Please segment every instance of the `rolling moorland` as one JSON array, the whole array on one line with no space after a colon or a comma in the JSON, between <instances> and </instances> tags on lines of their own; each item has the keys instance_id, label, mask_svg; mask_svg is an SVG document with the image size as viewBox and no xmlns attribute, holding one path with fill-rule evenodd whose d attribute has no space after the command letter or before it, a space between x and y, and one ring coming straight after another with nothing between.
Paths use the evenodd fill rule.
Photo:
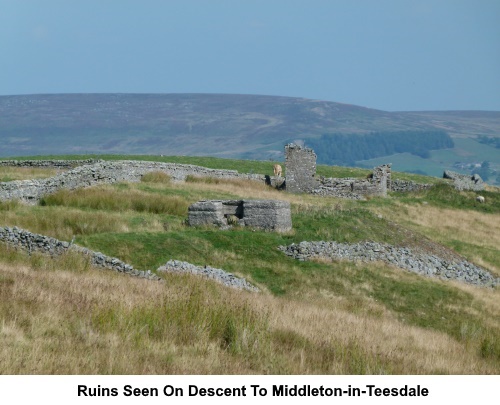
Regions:
<instances>
[{"instance_id":1,"label":"rolling moorland","mask_svg":"<svg viewBox=\"0 0 500 405\"><path fill-rule=\"evenodd\" d=\"M303 241L378 242L424 250L442 255L457 254L500 277L500 191L489 186L483 204L476 202L476 192L459 192L441 180L404 173L393 173L393 177L435 183L429 190L358 201L281 192L254 181L191 177L180 184L159 173L144 177L140 183L119 183L56 193L43 198L37 205L26 205L16 201L0 202L0 226L15 226L75 243L120 259L140 269L154 269L172 259L216 267L246 278L263 291L259 293L236 290L189 275L162 274L163 283L93 268L86 259L73 253L55 257L25 253L0 244L0 365L6 374L153 374L186 373L243 374L248 373L293 374L498 374L500 370L500 288L475 287L461 282L424 277L379 262L364 263L335 260L298 261L284 255L277 247ZM211 227L193 228L186 226L187 207L198 200L228 198L282 199L291 202L293 230L283 234L236 227L224 231ZM271 175L272 162L195 157L140 157L145 160L184 163ZM0 167L0 181L51 177L58 170ZM318 165L318 174L335 177L366 177L368 170ZM138 156L112 156L103 158L134 159Z\"/></svg>"},{"instance_id":2,"label":"rolling moorland","mask_svg":"<svg viewBox=\"0 0 500 405\"><path fill-rule=\"evenodd\" d=\"M345 136L366 135L385 132L388 136L419 131L426 133L443 132L450 136L453 144L443 149L433 149L430 145L415 153L404 148L388 156L348 157L343 163L365 167L391 162L396 165L396 169L440 177L446 168L467 174L476 169L485 161L489 163L489 184L500 184L500 152L494 140L500 137L500 112L482 111L390 112L332 102L299 98L250 95L180 94L63 94L47 95L0 96L0 157L46 154L87 154L91 153L208 156L231 158L281 160L283 155L283 145L296 140L310 146L324 135ZM369 151L376 150L368 144L363 147ZM326 165L340 162L324 161ZM487 143L478 142L486 137Z\"/></svg>"}]
</instances>

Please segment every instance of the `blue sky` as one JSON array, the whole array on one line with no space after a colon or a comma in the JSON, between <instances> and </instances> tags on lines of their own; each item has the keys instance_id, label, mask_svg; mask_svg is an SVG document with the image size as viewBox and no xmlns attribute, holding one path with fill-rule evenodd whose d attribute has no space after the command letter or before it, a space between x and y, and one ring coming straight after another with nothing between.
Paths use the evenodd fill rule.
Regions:
<instances>
[{"instance_id":1,"label":"blue sky","mask_svg":"<svg viewBox=\"0 0 500 405\"><path fill-rule=\"evenodd\" d=\"M403 110L500 110L500 1L496 0L302 0L137 0L0 0L0 95L44 93L90 93L94 92L147 93L223 93L292 96L341 102L392 111Z\"/></svg>"}]
</instances>

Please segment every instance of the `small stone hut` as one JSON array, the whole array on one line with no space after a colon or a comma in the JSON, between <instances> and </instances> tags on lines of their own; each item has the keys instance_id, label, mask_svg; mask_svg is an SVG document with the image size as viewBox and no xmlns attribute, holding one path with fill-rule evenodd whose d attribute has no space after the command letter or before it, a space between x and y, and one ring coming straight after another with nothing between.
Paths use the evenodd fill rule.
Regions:
<instances>
[{"instance_id":1,"label":"small stone hut","mask_svg":"<svg viewBox=\"0 0 500 405\"><path fill-rule=\"evenodd\" d=\"M246 226L254 228L279 232L285 232L292 229L290 203L285 201L277 200L208 200L195 203L190 206L188 212L188 225L193 226L211 225L220 226L226 226L236 220L239 225Z\"/></svg>"}]
</instances>

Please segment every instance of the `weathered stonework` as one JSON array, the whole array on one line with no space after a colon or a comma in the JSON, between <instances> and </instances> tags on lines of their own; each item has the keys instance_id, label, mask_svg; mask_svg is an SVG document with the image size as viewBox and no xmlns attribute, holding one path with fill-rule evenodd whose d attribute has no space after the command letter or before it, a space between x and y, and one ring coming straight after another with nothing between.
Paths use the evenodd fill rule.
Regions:
<instances>
[{"instance_id":1,"label":"weathered stonework","mask_svg":"<svg viewBox=\"0 0 500 405\"><path fill-rule=\"evenodd\" d=\"M307 261L317 257L330 259L368 262L381 261L400 268L428 277L439 277L446 280L451 279L479 286L494 287L500 285L500 278L493 275L484 269L469 262L458 256L451 258L445 258L406 247L401 247L375 242L363 242L352 244L320 241L314 242L303 241L298 244L292 244L288 246L282 246L278 248L287 255L300 261Z\"/></svg>"},{"instance_id":2,"label":"weathered stonework","mask_svg":"<svg viewBox=\"0 0 500 405\"><path fill-rule=\"evenodd\" d=\"M318 195L355 199L361 199L368 195L381 196L386 196L388 190L391 190L391 165L387 164L375 167L371 177L366 179L348 178L316 178L316 155L312 149L306 148L293 144L285 145L286 183L286 190L293 193L310 193Z\"/></svg>"},{"instance_id":3,"label":"weathered stonework","mask_svg":"<svg viewBox=\"0 0 500 405\"><path fill-rule=\"evenodd\" d=\"M295 144L289 144L285 146L286 183L286 191L293 193L309 193L318 187L318 182L315 177L316 173L316 161L317 157L313 150L308 148L304 148Z\"/></svg>"},{"instance_id":4,"label":"weathered stonework","mask_svg":"<svg viewBox=\"0 0 500 405\"><path fill-rule=\"evenodd\" d=\"M149 270L146 271L134 269L132 265L126 263L116 258L105 255L77 245L69 242L61 241L57 239L39 234L35 234L23 229L16 227L0 227L0 242L17 249L23 250L31 254L35 252L45 254L52 257L62 255L68 252L74 252L88 258L91 265L100 268L112 270L132 276L157 281L163 281L163 279ZM244 279L236 276L221 269L213 268L209 266L196 266L192 264L175 260L169 260L166 265L158 268L156 272L186 272L212 279L229 287L248 290L254 292L259 292L258 288L252 285Z\"/></svg>"},{"instance_id":5,"label":"weathered stonework","mask_svg":"<svg viewBox=\"0 0 500 405\"><path fill-rule=\"evenodd\" d=\"M234 224L260 229L281 232L285 232L292 229L290 203L285 201L273 200L212 200L208 201L200 201L190 206L188 212L188 224L191 226L213 225L223 227Z\"/></svg>"},{"instance_id":6,"label":"weathered stonework","mask_svg":"<svg viewBox=\"0 0 500 405\"><path fill-rule=\"evenodd\" d=\"M451 171L448 170L444 171L443 178L453 180L453 182L455 189L460 190L480 191L484 190L484 183L482 179L478 174L470 175L464 175Z\"/></svg>"},{"instance_id":7,"label":"weathered stonework","mask_svg":"<svg viewBox=\"0 0 500 405\"><path fill-rule=\"evenodd\" d=\"M233 178L255 180L261 182L265 182L265 176L256 174L241 174L234 170L211 169L193 165L140 161L101 161L93 164L86 164L47 179L35 180L23 180L0 183L0 201L16 199L31 203L35 203L42 197L62 189L74 189L96 185L113 183L122 181L131 182L139 182L144 174L155 171L160 171L170 175L173 181L184 181L188 175L200 177L212 177L232 179Z\"/></svg>"},{"instance_id":8,"label":"weathered stonework","mask_svg":"<svg viewBox=\"0 0 500 405\"><path fill-rule=\"evenodd\" d=\"M103 162L103 160L97 159L87 159L83 160L0 160L0 166L18 167L29 168L47 168L66 169L70 169L79 166Z\"/></svg>"},{"instance_id":9,"label":"weathered stonework","mask_svg":"<svg viewBox=\"0 0 500 405\"><path fill-rule=\"evenodd\" d=\"M400 192L413 192L425 190L429 189L434 185L430 184L422 183L417 183L413 181L409 181L397 179L391 182L391 191Z\"/></svg>"},{"instance_id":10,"label":"weathered stonework","mask_svg":"<svg viewBox=\"0 0 500 405\"><path fill-rule=\"evenodd\" d=\"M116 258L107 256L101 253L67 242L39 234L35 234L23 229L16 227L0 227L0 241L17 249L21 249L27 251L31 254L37 252L53 256L57 256L70 251L75 252L89 258L91 264L94 266L113 270L133 276L155 280L161 279L149 270L145 271L137 270L132 266Z\"/></svg>"}]
</instances>

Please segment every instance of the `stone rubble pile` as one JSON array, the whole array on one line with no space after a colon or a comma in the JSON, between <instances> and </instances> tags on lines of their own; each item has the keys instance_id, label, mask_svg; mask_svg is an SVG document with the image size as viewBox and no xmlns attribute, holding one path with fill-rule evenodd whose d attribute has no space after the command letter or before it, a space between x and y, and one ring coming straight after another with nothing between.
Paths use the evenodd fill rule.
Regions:
<instances>
[{"instance_id":1,"label":"stone rubble pile","mask_svg":"<svg viewBox=\"0 0 500 405\"><path fill-rule=\"evenodd\" d=\"M397 247L386 244L371 242L364 242L353 244L320 241L316 242L304 241L298 244L292 244L288 246L279 246L279 249L287 255L300 261L304 261L316 258L343 259L343 260L369 262L374 261L382 261L394 266L422 275L432 277L439 277L443 279L451 279L479 286L487 286L492 287L500 285L500 278L496 278L485 270L464 260L457 260L444 259L434 255L414 251L409 248Z\"/></svg>"},{"instance_id":2,"label":"stone rubble pile","mask_svg":"<svg viewBox=\"0 0 500 405\"><path fill-rule=\"evenodd\" d=\"M443 178L452 180L455 188L460 191L464 190L477 191L481 191L485 189L485 185L482 179L478 174L470 175L463 175L449 170L445 170L443 174Z\"/></svg>"},{"instance_id":3,"label":"stone rubble pile","mask_svg":"<svg viewBox=\"0 0 500 405\"><path fill-rule=\"evenodd\" d=\"M209 266L197 266L187 262L175 260L169 260L165 265L158 268L157 271L160 272L187 273L192 274L214 280L224 285L234 288L247 290L253 292L258 292L261 290L249 283L243 278L236 277L236 276L221 269L213 268Z\"/></svg>"}]
</instances>

